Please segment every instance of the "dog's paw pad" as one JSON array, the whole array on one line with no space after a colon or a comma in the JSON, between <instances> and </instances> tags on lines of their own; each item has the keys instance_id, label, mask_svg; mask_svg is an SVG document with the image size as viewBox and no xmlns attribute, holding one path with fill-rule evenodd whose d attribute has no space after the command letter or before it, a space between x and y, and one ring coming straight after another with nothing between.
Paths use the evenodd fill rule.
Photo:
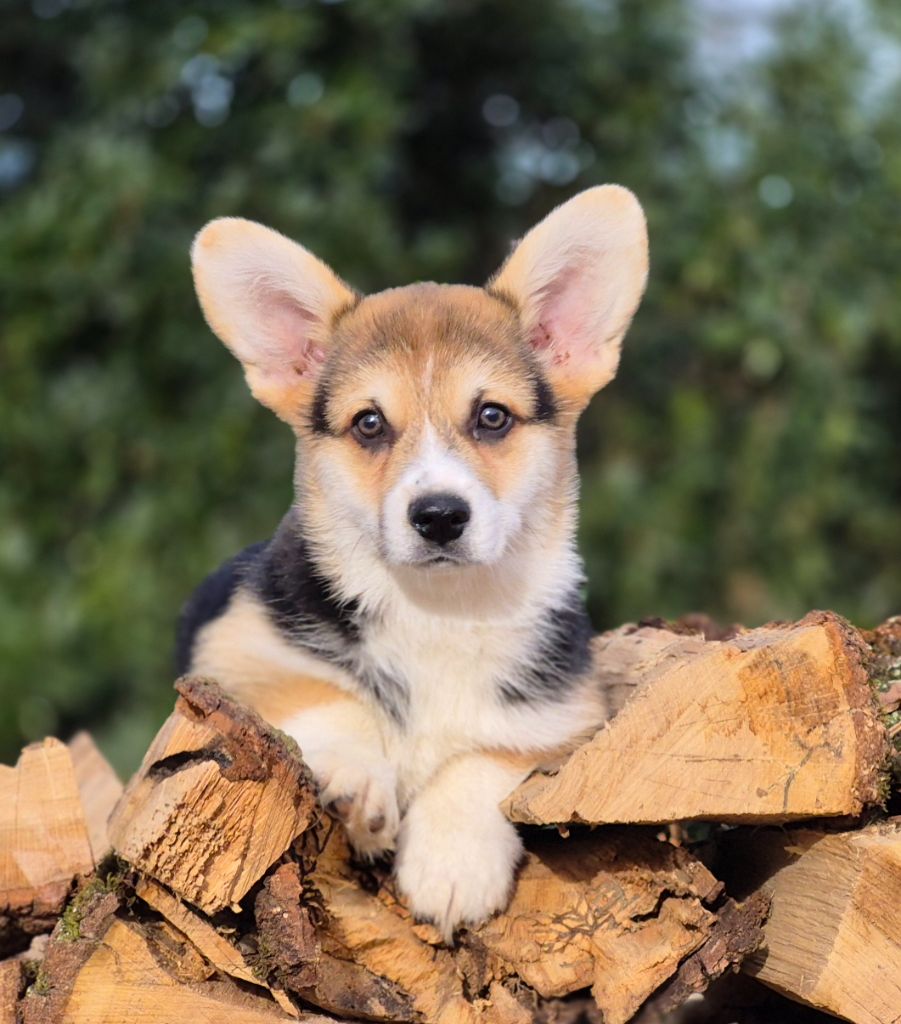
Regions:
<instances>
[{"instance_id":1,"label":"dog's paw pad","mask_svg":"<svg viewBox=\"0 0 901 1024\"><path fill-rule=\"evenodd\" d=\"M396 776L388 763L380 764L350 763L344 762L333 771L322 787L321 798L326 811L344 824L351 844L359 855L373 859L394 848L400 817L396 794Z\"/></svg>"}]
</instances>

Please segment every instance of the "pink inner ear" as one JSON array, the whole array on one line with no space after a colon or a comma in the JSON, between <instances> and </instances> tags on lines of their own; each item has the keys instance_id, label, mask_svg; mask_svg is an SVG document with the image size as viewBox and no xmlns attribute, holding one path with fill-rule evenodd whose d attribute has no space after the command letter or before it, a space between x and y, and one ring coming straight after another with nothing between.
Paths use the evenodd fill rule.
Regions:
<instances>
[{"instance_id":1,"label":"pink inner ear","mask_svg":"<svg viewBox=\"0 0 901 1024\"><path fill-rule=\"evenodd\" d=\"M260 320L264 326L265 353L263 358L267 372L273 374L292 372L298 376L308 378L316 376L325 360L325 351L311 339L319 319L293 297L282 292L267 290L257 298Z\"/></svg>"},{"instance_id":2,"label":"pink inner ear","mask_svg":"<svg viewBox=\"0 0 901 1024\"><path fill-rule=\"evenodd\" d=\"M598 321L597 312L592 310L593 300L597 299L584 266L577 263L563 268L545 289L538 302L538 314L531 338L531 345L557 366L589 359L593 343L599 344L602 339L593 338L592 326Z\"/></svg>"}]
</instances>

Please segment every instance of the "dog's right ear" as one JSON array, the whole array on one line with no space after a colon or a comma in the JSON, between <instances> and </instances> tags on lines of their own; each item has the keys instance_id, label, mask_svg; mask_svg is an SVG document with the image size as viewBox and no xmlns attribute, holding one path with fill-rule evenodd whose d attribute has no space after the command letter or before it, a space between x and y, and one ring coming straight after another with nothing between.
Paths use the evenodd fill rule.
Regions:
<instances>
[{"instance_id":1,"label":"dog's right ear","mask_svg":"<svg viewBox=\"0 0 901 1024\"><path fill-rule=\"evenodd\" d=\"M241 362L252 394L287 423L296 423L302 407L312 398L315 382L326 355L330 327L338 313L356 302L356 294L310 252L277 232L251 221L235 218L221 218L208 223L195 238L191 253L196 292L209 326Z\"/></svg>"}]
</instances>

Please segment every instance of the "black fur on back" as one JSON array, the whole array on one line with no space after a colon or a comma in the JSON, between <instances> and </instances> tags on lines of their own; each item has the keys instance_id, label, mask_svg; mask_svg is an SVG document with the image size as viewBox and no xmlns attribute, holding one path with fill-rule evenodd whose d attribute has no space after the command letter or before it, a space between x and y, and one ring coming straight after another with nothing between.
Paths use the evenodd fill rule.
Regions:
<instances>
[{"instance_id":1,"label":"black fur on back","mask_svg":"<svg viewBox=\"0 0 901 1024\"><path fill-rule=\"evenodd\" d=\"M256 561L248 581L254 592L265 606L271 620L281 632L317 653L325 654L325 650L317 650L316 633L322 634L322 648L333 649L337 641L342 646L359 641L358 607L355 601L341 602L332 594L328 579L321 571L311 555L309 545L304 536L296 513L291 512L283 520L275 534Z\"/></svg>"},{"instance_id":2,"label":"black fur on back","mask_svg":"<svg viewBox=\"0 0 901 1024\"><path fill-rule=\"evenodd\" d=\"M198 630L225 612L235 591L240 587L251 592L261 602L275 627L289 639L329 660L359 639L355 604L339 602L331 593L328 582L310 555L308 544L302 534L296 514L292 510L282 521L274 536L268 541L249 546L224 564L201 583L184 607L178 621L176 640L176 669L180 674L189 671Z\"/></svg>"},{"instance_id":3,"label":"black fur on back","mask_svg":"<svg viewBox=\"0 0 901 1024\"><path fill-rule=\"evenodd\" d=\"M267 546L267 542L260 542L249 546L227 561L201 583L185 604L180 613L176 630L175 662L176 674L181 675L189 671L197 632L205 625L219 616L226 608L234 592L246 576Z\"/></svg>"}]
</instances>

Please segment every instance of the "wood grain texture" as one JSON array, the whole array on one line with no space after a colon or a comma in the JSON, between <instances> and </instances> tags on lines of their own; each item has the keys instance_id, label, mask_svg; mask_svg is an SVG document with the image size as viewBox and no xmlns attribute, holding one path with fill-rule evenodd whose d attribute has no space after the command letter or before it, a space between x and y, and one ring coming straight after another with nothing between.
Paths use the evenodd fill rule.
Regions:
<instances>
[{"instance_id":1,"label":"wood grain texture","mask_svg":"<svg viewBox=\"0 0 901 1024\"><path fill-rule=\"evenodd\" d=\"M681 961L703 945L715 925L716 915L706 906L720 895L722 885L695 858L648 833L616 829L562 840L552 835L539 835L533 839L510 906L505 913L483 925L476 934L477 940L542 997L561 997L589 986L606 1024L624 1024L650 995L675 973Z\"/></svg>"},{"instance_id":2,"label":"wood grain texture","mask_svg":"<svg viewBox=\"0 0 901 1024\"><path fill-rule=\"evenodd\" d=\"M76 734L67 744L72 761L90 841L94 863L98 863L111 848L108 832L108 822L112 812L123 791L123 784L112 767L99 750L89 734L83 731Z\"/></svg>"},{"instance_id":3,"label":"wood grain texture","mask_svg":"<svg viewBox=\"0 0 901 1024\"><path fill-rule=\"evenodd\" d=\"M535 773L505 801L505 810L513 820L530 823L651 823L704 819L728 822L782 822L814 817L854 815L878 800L889 747L865 668L868 652L856 630L834 614L816 612L794 625L770 625L715 642L654 627L626 627L598 638L596 650L599 678L618 712L594 738L574 753L554 774Z\"/></svg>"},{"instance_id":4,"label":"wood grain texture","mask_svg":"<svg viewBox=\"0 0 901 1024\"><path fill-rule=\"evenodd\" d=\"M192 943L184 933L165 918L140 912L140 904L134 904L125 892L95 891L81 905L77 931L56 928L35 982L20 1003L20 1024L185 1024L232 1024L264 1024L301 1019L311 1024L326 1024L327 1019L315 1014L286 1013L267 992L236 983Z\"/></svg>"},{"instance_id":5,"label":"wood grain texture","mask_svg":"<svg viewBox=\"0 0 901 1024\"><path fill-rule=\"evenodd\" d=\"M823 1010L861 1024L901 1024L901 852L901 819L852 831L715 829L701 860L679 844L679 831L643 827L647 823L699 817L753 823L858 813L879 796L888 737L866 673L877 665L858 632L830 613L813 613L799 623L717 633L655 624L624 628L597 639L597 671L614 718L558 770L532 777L508 802L509 812L528 821L610 823L601 828L524 830L526 851L508 908L479 927L461 930L450 947L433 926L412 920L386 863L361 864L351 857L344 829L318 808L315 787L295 745L208 680L182 679L176 706L114 810L108 835L128 864L84 882L54 932L33 986L19 1001L17 1024L86 1024L306 1020L376 1021L387 1024L550 1024L700 1021L701 1009L726 1014L709 1020L762 1024L771 1003L754 1001L736 1017L729 983L739 966L756 974L740 978L783 1005L789 994L812 1022ZM118 785L90 741L80 737L69 750L53 742L32 750L0 780L8 796L27 801L61 784L68 794L62 803L80 823L82 864L88 869L107 844L102 828ZM61 873L57 915L72 882L73 863ZM704 864L721 862L729 893ZM19 991L19 967L7 970L10 991Z\"/></svg>"},{"instance_id":6,"label":"wood grain texture","mask_svg":"<svg viewBox=\"0 0 901 1024\"><path fill-rule=\"evenodd\" d=\"M828 833L809 829L796 829L786 832L765 831L736 839L730 868L737 885L759 883L759 890L771 896L771 914L764 928L764 946L747 961L744 969L784 995L859 1024L896 1024L901 1018L901 820L894 819L853 832Z\"/></svg>"},{"instance_id":7,"label":"wood grain texture","mask_svg":"<svg viewBox=\"0 0 901 1024\"><path fill-rule=\"evenodd\" d=\"M55 916L59 914L75 877L92 871L95 864L70 752L64 744L53 738L24 748L16 767L0 766L0 955L27 944L28 936L51 930Z\"/></svg>"},{"instance_id":8,"label":"wood grain texture","mask_svg":"<svg viewBox=\"0 0 901 1024\"><path fill-rule=\"evenodd\" d=\"M135 895L160 914L184 935L217 970L245 983L263 988L265 984L256 977L237 948L224 936L220 934L208 919L190 908L153 879L141 877L135 887Z\"/></svg>"},{"instance_id":9,"label":"wood grain texture","mask_svg":"<svg viewBox=\"0 0 901 1024\"><path fill-rule=\"evenodd\" d=\"M240 1024L268 1024L292 1020L267 998L256 997L233 986L210 980L211 974L199 958L193 957L162 929L141 929L116 919L77 976L60 1024L185 1024L219 1024L226 1020Z\"/></svg>"},{"instance_id":10,"label":"wood grain texture","mask_svg":"<svg viewBox=\"0 0 901 1024\"><path fill-rule=\"evenodd\" d=\"M184 678L177 685L180 695L173 713L155 739L140 768L127 787L110 820L110 837L117 852L132 864L208 914L239 902L297 835L307 828L318 812L315 792L309 772L294 744L208 681Z\"/></svg>"},{"instance_id":11,"label":"wood grain texture","mask_svg":"<svg viewBox=\"0 0 901 1024\"><path fill-rule=\"evenodd\" d=\"M532 836L509 909L477 929L464 933L454 949L445 947L433 927L416 924L395 897L390 877L362 887L348 862L339 837L330 839L310 879L320 892L327 918L320 935L323 952L334 960L323 962L323 975L332 976L333 962L352 963L366 974L357 978L357 1003L345 1005L343 1012L383 1020L422 1020L444 1024L526 1024L544 1002L590 988L607 1024L624 1024L651 993L676 972L681 961L704 944L717 918L711 907L721 892L721 885L696 859L645 831L613 830L564 840L552 835Z\"/></svg>"}]
</instances>

